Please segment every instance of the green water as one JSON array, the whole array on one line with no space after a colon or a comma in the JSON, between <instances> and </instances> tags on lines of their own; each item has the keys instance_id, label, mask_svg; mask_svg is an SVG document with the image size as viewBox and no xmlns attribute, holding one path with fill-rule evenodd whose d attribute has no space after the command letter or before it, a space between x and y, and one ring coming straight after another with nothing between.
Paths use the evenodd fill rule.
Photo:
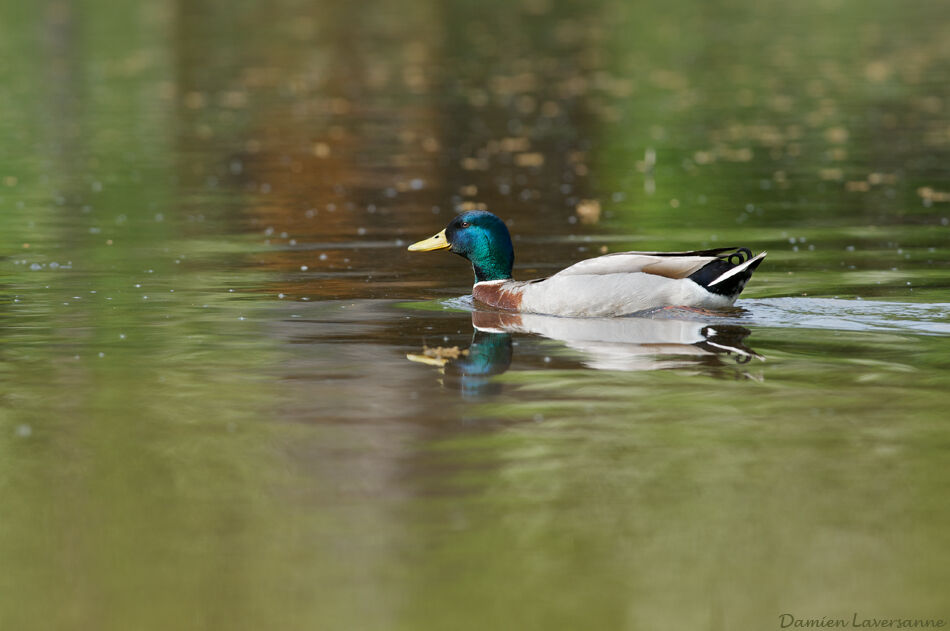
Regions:
<instances>
[{"instance_id":1,"label":"green water","mask_svg":"<svg viewBox=\"0 0 950 631\"><path fill-rule=\"evenodd\" d=\"M799 618L939 618L950 624L950 470L950 9L941 2L828 1L506 2L62 2L0 4L0 629L340 629L778 629L784 612ZM488 321L471 309L471 269L449 253L409 254L405 245L440 230L457 209L485 204L510 223L519 279L542 276L601 251L684 249L740 244L769 254L732 312L716 316L682 313L620 322Z\"/></svg>"}]
</instances>

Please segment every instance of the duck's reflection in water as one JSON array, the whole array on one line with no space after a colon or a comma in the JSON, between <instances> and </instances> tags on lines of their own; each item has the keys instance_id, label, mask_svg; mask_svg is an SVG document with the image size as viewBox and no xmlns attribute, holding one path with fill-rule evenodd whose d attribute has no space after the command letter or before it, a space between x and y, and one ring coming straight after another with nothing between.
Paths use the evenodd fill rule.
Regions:
<instances>
[{"instance_id":1,"label":"duck's reflection in water","mask_svg":"<svg viewBox=\"0 0 950 631\"><path fill-rule=\"evenodd\" d=\"M449 387L456 385L464 397L472 397L500 393L502 384L491 380L492 376L507 372L512 362L513 347L511 334L503 331L486 331L475 327L471 343L467 350L456 347L424 347L422 354L410 354L406 357L412 361L440 367L443 377L443 384Z\"/></svg>"},{"instance_id":2,"label":"duck's reflection in water","mask_svg":"<svg viewBox=\"0 0 950 631\"><path fill-rule=\"evenodd\" d=\"M651 317L636 317L589 319L474 311L472 315L473 337L469 348L424 348L422 353L407 355L410 360L437 366L442 370L445 386L457 385L464 396L478 396L500 392L501 384L490 378L509 370L513 354L512 334L534 334L558 341L579 354L582 365L592 369L618 371L644 371L678 369L711 369L741 366L761 357L743 343L750 330L736 324L671 317L679 314L658 314ZM760 379L747 371L740 370L735 377Z\"/></svg>"}]
</instances>

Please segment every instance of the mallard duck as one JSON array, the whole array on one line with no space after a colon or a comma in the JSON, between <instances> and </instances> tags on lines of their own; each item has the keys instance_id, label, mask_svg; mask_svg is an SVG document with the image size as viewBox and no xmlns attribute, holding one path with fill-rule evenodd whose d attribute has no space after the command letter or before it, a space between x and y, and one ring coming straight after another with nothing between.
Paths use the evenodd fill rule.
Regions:
<instances>
[{"instance_id":1,"label":"mallard duck","mask_svg":"<svg viewBox=\"0 0 950 631\"><path fill-rule=\"evenodd\" d=\"M511 276L514 254L509 231L501 219L488 211L471 211L457 215L439 234L408 246L409 251L427 251L447 249L469 260L475 273L473 298L484 305L508 311L578 317L605 317L626 315L663 307L684 307L704 309L720 309L732 305L767 252L754 256L748 248L723 248L686 252L625 252L609 254L581 261L547 278L528 281L515 281Z\"/></svg>"}]
</instances>

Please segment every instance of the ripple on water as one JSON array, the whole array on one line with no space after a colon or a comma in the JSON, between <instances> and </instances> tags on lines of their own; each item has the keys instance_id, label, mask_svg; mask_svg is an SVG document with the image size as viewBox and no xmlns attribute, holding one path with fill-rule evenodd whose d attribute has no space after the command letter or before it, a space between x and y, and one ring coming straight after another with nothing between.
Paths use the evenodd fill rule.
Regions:
<instances>
[{"instance_id":1,"label":"ripple on water","mask_svg":"<svg viewBox=\"0 0 950 631\"><path fill-rule=\"evenodd\" d=\"M859 331L901 330L924 334L950 334L950 303L919 303L818 298L798 298L788 297L741 301L740 305L750 312L747 316L755 324L772 327L787 327Z\"/></svg>"}]
</instances>

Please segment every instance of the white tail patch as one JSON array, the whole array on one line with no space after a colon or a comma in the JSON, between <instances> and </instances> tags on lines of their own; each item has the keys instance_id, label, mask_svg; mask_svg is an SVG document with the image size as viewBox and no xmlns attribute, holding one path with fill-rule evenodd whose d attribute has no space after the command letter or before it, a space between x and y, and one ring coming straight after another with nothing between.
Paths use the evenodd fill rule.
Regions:
<instances>
[{"instance_id":1,"label":"white tail patch","mask_svg":"<svg viewBox=\"0 0 950 631\"><path fill-rule=\"evenodd\" d=\"M739 265L729 270L707 285L707 287L711 287L743 272L752 265L766 256L768 252L763 252L758 255Z\"/></svg>"}]
</instances>

